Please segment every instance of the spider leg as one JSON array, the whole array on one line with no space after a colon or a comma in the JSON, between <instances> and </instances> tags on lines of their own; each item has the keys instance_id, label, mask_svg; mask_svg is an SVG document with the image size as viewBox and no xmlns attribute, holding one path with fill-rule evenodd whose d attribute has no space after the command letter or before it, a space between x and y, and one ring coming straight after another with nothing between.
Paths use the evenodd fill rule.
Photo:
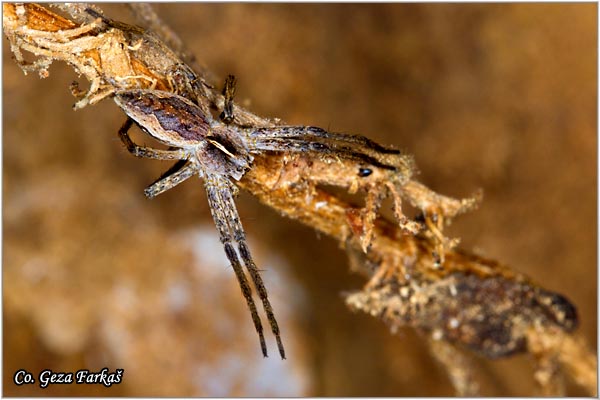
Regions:
<instances>
[{"instance_id":1,"label":"spider leg","mask_svg":"<svg viewBox=\"0 0 600 400\"><path fill-rule=\"evenodd\" d=\"M224 97L224 102L223 111L220 115L221 120L225 123L229 124L234 121L233 104L233 100L235 92L236 78L232 75L228 75L225 81L225 85L222 93Z\"/></svg>"},{"instance_id":2,"label":"spider leg","mask_svg":"<svg viewBox=\"0 0 600 400\"><path fill-rule=\"evenodd\" d=\"M226 209L233 207L233 212L237 215L234 203L229 203L223 199L223 192L231 192L230 183L224 178L213 175L205 176L205 185L209 204L215 225L217 229L228 259L233 268L240 286L243 295L250 310L255 327L259 337L262 352L264 357L267 357L267 350L263 332L263 327L252 296L252 290L247 279L239 260L238 255L232 244L234 240L228 218L230 212Z\"/></svg>"},{"instance_id":3,"label":"spider leg","mask_svg":"<svg viewBox=\"0 0 600 400\"><path fill-rule=\"evenodd\" d=\"M271 327L272 332L276 339L281 358L285 360L285 351L281 339L278 324L274 315L272 307L269 301L267 291L256 265L253 260L249 249L246 242L246 236L234 202L233 191L230 187L221 191L223 201L231 206L226 208L229 223L234 233L234 238L238 245L238 250L245 265L249 272L255 287L261 300L266 314ZM230 186L231 184L227 181Z\"/></svg>"},{"instance_id":4,"label":"spider leg","mask_svg":"<svg viewBox=\"0 0 600 400\"><path fill-rule=\"evenodd\" d=\"M129 152L138 157L142 157L163 160L170 160L175 159L179 161L151 185L144 190L145 196L152 198L172 188L186 180L197 172L198 168L196 164L187 161L187 157L183 150L179 149L160 150L139 146L133 142L129 136L128 132L134 122L131 118L127 119L119 131L119 136L121 140L125 145Z\"/></svg>"},{"instance_id":5,"label":"spider leg","mask_svg":"<svg viewBox=\"0 0 600 400\"><path fill-rule=\"evenodd\" d=\"M350 159L380 168L388 170L397 170L403 161L401 160L389 160L374 152L365 151L361 148L355 148L351 146L343 146L338 143L331 142L325 143L317 140L313 140L309 137L303 138L268 138L255 138L252 142L253 150L264 151L292 152L307 153L317 153L331 155L342 158Z\"/></svg>"},{"instance_id":6,"label":"spider leg","mask_svg":"<svg viewBox=\"0 0 600 400\"><path fill-rule=\"evenodd\" d=\"M176 186L191 177L198 171L198 167L193 163L186 160L180 160L176 163L158 179L144 190L145 195L149 198L153 198L162 193Z\"/></svg>"},{"instance_id":7,"label":"spider leg","mask_svg":"<svg viewBox=\"0 0 600 400\"><path fill-rule=\"evenodd\" d=\"M376 152L387 154L400 154L400 150L385 147L363 136L329 132L321 128L310 126L283 126L285 127L265 128L255 129L250 134L250 138L275 139L284 139L289 140L298 139L306 141L314 141L319 140L340 145L345 144L355 145L360 147L364 150L370 150Z\"/></svg>"},{"instance_id":8,"label":"spider leg","mask_svg":"<svg viewBox=\"0 0 600 400\"><path fill-rule=\"evenodd\" d=\"M134 122L131 118L127 118L127 119L121 128L120 128L118 133L121 140L125 145L128 151L132 154L137 157L149 158L161 160L178 160L188 158L184 151L180 149L176 150L161 150L140 146L133 142L129 136L128 132Z\"/></svg>"},{"instance_id":9,"label":"spider leg","mask_svg":"<svg viewBox=\"0 0 600 400\"><path fill-rule=\"evenodd\" d=\"M312 141L307 138L280 138L266 137L264 138L261 137L257 138L253 138L253 144L256 150L267 151L280 151L303 152L313 151L327 153L333 153L334 151L332 147L318 141Z\"/></svg>"},{"instance_id":10,"label":"spider leg","mask_svg":"<svg viewBox=\"0 0 600 400\"><path fill-rule=\"evenodd\" d=\"M257 267L253 260L246 242L245 233L235 206L233 195L234 189L228 180L218 177L216 185L226 220L229 226L229 233L233 234L233 238L237 244L238 251L248 271L262 303L273 334L275 336L281 358L285 360L285 351L281 339L278 324L274 315L272 307L269 301L267 291L264 284ZM207 182L211 181L211 178L204 180Z\"/></svg>"}]
</instances>

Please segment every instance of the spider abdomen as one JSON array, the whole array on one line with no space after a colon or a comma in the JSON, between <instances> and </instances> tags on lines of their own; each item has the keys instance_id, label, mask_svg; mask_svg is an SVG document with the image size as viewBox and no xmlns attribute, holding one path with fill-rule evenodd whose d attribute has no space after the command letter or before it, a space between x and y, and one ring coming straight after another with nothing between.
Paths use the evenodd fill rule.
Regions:
<instances>
[{"instance_id":1,"label":"spider abdomen","mask_svg":"<svg viewBox=\"0 0 600 400\"><path fill-rule=\"evenodd\" d=\"M120 91L115 94L115 102L125 111L128 116L134 120L156 139L171 146L186 147L204 142L206 137L211 134L210 124L207 118L199 107L183 97L165 91L147 90L134 90Z\"/></svg>"}]
</instances>

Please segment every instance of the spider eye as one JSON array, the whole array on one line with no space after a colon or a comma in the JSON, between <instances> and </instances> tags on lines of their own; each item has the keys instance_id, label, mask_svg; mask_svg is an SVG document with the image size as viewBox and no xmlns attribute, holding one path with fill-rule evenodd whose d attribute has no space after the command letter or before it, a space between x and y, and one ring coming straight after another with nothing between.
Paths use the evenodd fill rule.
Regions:
<instances>
[{"instance_id":1,"label":"spider eye","mask_svg":"<svg viewBox=\"0 0 600 400\"><path fill-rule=\"evenodd\" d=\"M358 172L358 176L361 177L367 177L372 174L373 171L371 169L367 168L359 168Z\"/></svg>"}]
</instances>

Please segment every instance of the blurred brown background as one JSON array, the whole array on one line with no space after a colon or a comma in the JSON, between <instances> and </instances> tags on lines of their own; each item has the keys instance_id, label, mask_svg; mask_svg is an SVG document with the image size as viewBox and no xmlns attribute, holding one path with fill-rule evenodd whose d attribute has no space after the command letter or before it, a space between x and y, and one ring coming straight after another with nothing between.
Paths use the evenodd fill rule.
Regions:
<instances>
[{"instance_id":1,"label":"blurred brown background","mask_svg":"<svg viewBox=\"0 0 600 400\"><path fill-rule=\"evenodd\" d=\"M115 136L124 116L110 100L74 113L67 85L78 77L60 62L51 67L49 79L23 75L11 58L7 42L3 39L4 251L3 255L4 395L213 396L441 396L454 394L443 369L432 360L423 341L409 328L393 336L379 320L347 310L340 293L360 288L364 281L348 271L346 257L335 242L264 207L246 193L239 196L238 207L279 319L290 357L282 363L270 341L271 358L263 360L247 309L214 232L201 183L193 180L149 202L141 191L169 165L131 157ZM238 77L237 100L261 116L278 117L291 124L317 125L334 131L361 134L415 154L421 181L443 194L463 197L482 187L485 195L481 209L458 219L449 233L462 238L462 246L506 263L545 287L566 295L579 309L582 334L596 347L597 218L596 209L597 12L595 4L504 4L500 5L388 4L383 5L169 4L155 7L221 83L228 72ZM527 355L496 361L473 359L486 395L532 395L533 362ZM124 383L107 389L97 385L55 385L43 391L36 385L17 387L12 382L13 374L22 367L36 375L45 368L60 371L95 370L125 368ZM117 5L102 5L108 16L131 22L127 8ZM586 394L569 384L569 395Z\"/></svg>"}]
</instances>

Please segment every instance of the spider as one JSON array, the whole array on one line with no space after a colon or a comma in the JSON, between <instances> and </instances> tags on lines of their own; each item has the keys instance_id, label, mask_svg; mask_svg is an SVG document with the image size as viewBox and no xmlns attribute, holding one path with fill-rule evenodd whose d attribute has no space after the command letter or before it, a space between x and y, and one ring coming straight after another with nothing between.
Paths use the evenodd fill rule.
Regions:
<instances>
[{"instance_id":1,"label":"spider","mask_svg":"<svg viewBox=\"0 0 600 400\"><path fill-rule=\"evenodd\" d=\"M362 136L328 132L320 128L307 126L283 126L264 128L249 128L234 125L233 97L235 90L235 77L229 76L225 82L223 111L219 120L213 118L210 112L192 100L195 89L185 82L175 84L175 90L183 93L186 97L171 92L149 89L122 90L115 92L114 100L129 116L119 131L119 137L130 153L138 157L178 161L156 181L144 190L147 197L152 198L174 187L196 174L203 179L212 216L228 259L235 273L258 334L263 355L267 355L262 323L252 296L252 290L241 263L243 263L257 291L278 346L281 357L285 360L285 351L281 340L279 328L263 282L246 242L246 236L234 200L238 190L233 181L239 180L252 165L253 155L268 152L285 152L307 157L308 162L301 176L294 179L303 179L311 186L324 183L346 188L352 193L362 189L368 197L362 215L364 228L360 241L365 252L371 240L374 220L381 203L389 193L393 197L395 214L401 227L409 233L416 234L424 227L418 222L409 220L402 214L400 194L404 193L414 203L424 210L432 204L439 208L448 204L455 209L465 208L463 203L449 198L434 198L430 192L424 192L423 199L412 198L408 189L405 193L401 189L409 187L413 166L412 158L395 149L384 147ZM140 146L133 142L128 133L134 123L155 139L168 146L168 151ZM171 76L172 81L188 81L189 69L184 69Z\"/></svg>"},{"instance_id":2,"label":"spider","mask_svg":"<svg viewBox=\"0 0 600 400\"><path fill-rule=\"evenodd\" d=\"M242 138L226 126L217 124L196 105L185 98L168 92L152 90L128 90L115 93L115 101L129 117L119 131L119 135L129 152L136 156L161 160L179 160L176 164L145 190L146 197L151 198L174 187L192 176L197 175L203 179L212 216L228 259L235 273L244 297L250 310L255 328L258 333L263 356L268 356L261 320L252 296L252 290L240 262L240 258L249 273L261 301L277 343L281 358L285 360L285 351L281 340L279 328L262 279L246 242L246 238L234 200L237 190L236 186L231 182L231 178L238 180L250 166L252 159ZM132 141L127 132L135 122L144 131L159 141L171 147L168 151L139 146Z\"/></svg>"}]
</instances>

